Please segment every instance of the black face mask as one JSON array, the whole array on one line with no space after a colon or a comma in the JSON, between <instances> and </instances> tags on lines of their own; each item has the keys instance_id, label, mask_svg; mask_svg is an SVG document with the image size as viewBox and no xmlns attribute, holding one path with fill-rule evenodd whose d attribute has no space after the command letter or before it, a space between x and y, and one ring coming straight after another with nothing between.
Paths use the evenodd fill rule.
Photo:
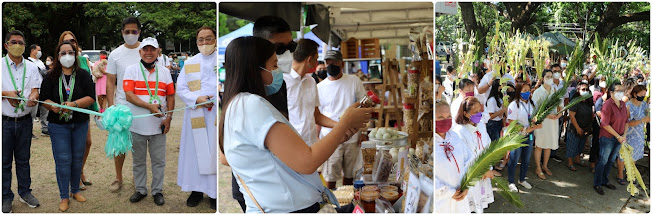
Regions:
<instances>
[{"instance_id":1,"label":"black face mask","mask_svg":"<svg viewBox=\"0 0 652 215\"><path fill-rule=\"evenodd\" d=\"M510 99L515 97L516 93L515 95L515 92L506 92L506 95L508 95Z\"/></svg>"},{"instance_id":2,"label":"black face mask","mask_svg":"<svg viewBox=\"0 0 652 215\"><path fill-rule=\"evenodd\" d=\"M638 96L635 98L639 101L643 101L644 100L644 96Z\"/></svg>"},{"instance_id":3,"label":"black face mask","mask_svg":"<svg viewBox=\"0 0 652 215\"><path fill-rule=\"evenodd\" d=\"M322 79L326 79L327 77L327 70L318 70L317 72L317 76Z\"/></svg>"},{"instance_id":4,"label":"black face mask","mask_svg":"<svg viewBox=\"0 0 652 215\"><path fill-rule=\"evenodd\" d=\"M332 64L327 66L327 74L332 77L335 77L339 75L341 71L341 68L339 66Z\"/></svg>"},{"instance_id":5,"label":"black face mask","mask_svg":"<svg viewBox=\"0 0 652 215\"><path fill-rule=\"evenodd\" d=\"M150 69L154 68L154 64L156 63L156 60L151 63L148 63L144 62L141 58L140 62L143 64L145 68Z\"/></svg>"}]
</instances>

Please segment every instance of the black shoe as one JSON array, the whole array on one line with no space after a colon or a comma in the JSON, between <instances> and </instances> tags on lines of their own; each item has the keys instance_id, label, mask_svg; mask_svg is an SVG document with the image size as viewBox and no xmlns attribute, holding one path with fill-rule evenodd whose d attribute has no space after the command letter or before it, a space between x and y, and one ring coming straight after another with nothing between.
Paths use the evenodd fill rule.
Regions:
<instances>
[{"instance_id":1,"label":"black shoe","mask_svg":"<svg viewBox=\"0 0 652 215\"><path fill-rule=\"evenodd\" d=\"M562 161L561 157L557 156L558 155L554 155L549 157L551 158L557 162L562 162Z\"/></svg>"},{"instance_id":2,"label":"black shoe","mask_svg":"<svg viewBox=\"0 0 652 215\"><path fill-rule=\"evenodd\" d=\"M42 132L42 136L49 136L49 131L42 131L41 134Z\"/></svg>"},{"instance_id":3,"label":"black shoe","mask_svg":"<svg viewBox=\"0 0 652 215\"><path fill-rule=\"evenodd\" d=\"M130 201L133 203L134 203L141 201L145 196L146 198L147 194L142 194L138 192L136 192L130 197Z\"/></svg>"},{"instance_id":4,"label":"black shoe","mask_svg":"<svg viewBox=\"0 0 652 215\"><path fill-rule=\"evenodd\" d=\"M188 198L186 203L188 207L194 207L198 206L201 200L203 200L203 193L199 192L197 192L193 191Z\"/></svg>"},{"instance_id":5,"label":"black shoe","mask_svg":"<svg viewBox=\"0 0 652 215\"><path fill-rule=\"evenodd\" d=\"M163 199L163 195L162 193L158 193L153 196L154 198L154 202L159 206L163 205L165 202L164 197Z\"/></svg>"},{"instance_id":6,"label":"black shoe","mask_svg":"<svg viewBox=\"0 0 652 215\"><path fill-rule=\"evenodd\" d=\"M617 188L615 186L609 183L601 185L610 189L614 190Z\"/></svg>"},{"instance_id":7,"label":"black shoe","mask_svg":"<svg viewBox=\"0 0 652 215\"><path fill-rule=\"evenodd\" d=\"M216 210L216 199L210 198L210 208L214 210Z\"/></svg>"},{"instance_id":8,"label":"black shoe","mask_svg":"<svg viewBox=\"0 0 652 215\"><path fill-rule=\"evenodd\" d=\"M38 137L36 135L32 134L32 139L38 139Z\"/></svg>"},{"instance_id":9,"label":"black shoe","mask_svg":"<svg viewBox=\"0 0 652 215\"><path fill-rule=\"evenodd\" d=\"M601 195L604 195L605 194L601 186L594 186L594 190Z\"/></svg>"}]
</instances>

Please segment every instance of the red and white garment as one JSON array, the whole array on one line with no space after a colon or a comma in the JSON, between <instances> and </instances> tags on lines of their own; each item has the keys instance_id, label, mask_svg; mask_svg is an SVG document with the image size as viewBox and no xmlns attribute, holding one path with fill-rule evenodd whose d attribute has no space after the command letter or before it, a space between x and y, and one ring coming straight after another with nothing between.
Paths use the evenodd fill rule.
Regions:
<instances>
[{"instance_id":1,"label":"red and white garment","mask_svg":"<svg viewBox=\"0 0 652 215\"><path fill-rule=\"evenodd\" d=\"M474 161L486 148L488 148L491 142L490 138L486 130L486 125L483 123L478 123L476 127L471 124L457 125L452 128L456 134L460 137L465 146L472 152ZM469 203L471 207L471 210L477 213L482 213L484 208L487 208L489 204L494 202L494 197L491 182L489 178L479 181L475 186L471 187L468 195L469 197Z\"/></svg>"},{"instance_id":2,"label":"red and white garment","mask_svg":"<svg viewBox=\"0 0 652 215\"><path fill-rule=\"evenodd\" d=\"M435 133L434 151L435 157L435 211L438 213L470 213L471 209L469 204L468 195L461 201L455 201L452 197L460 186L461 179L473 158L473 155L464 144L457 134L449 130L444 138Z\"/></svg>"}]
</instances>

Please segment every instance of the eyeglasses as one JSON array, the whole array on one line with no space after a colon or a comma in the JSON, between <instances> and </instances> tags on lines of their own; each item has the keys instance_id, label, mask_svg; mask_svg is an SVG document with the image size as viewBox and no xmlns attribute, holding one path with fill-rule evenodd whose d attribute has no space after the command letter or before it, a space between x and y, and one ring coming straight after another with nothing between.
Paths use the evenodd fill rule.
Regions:
<instances>
[{"instance_id":1,"label":"eyeglasses","mask_svg":"<svg viewBox=\"0 0 652 215\"><path fill-rule=\"evenodd\" d=\"M123 30L124 34L132 34L136 35L140 32L137 30Z\"/></svg>"},{"instance_id":2,"label":"eyeglasses","mask_svg":"<svg viewBox=\"0 0 652 215\"><path fill-rule=\"evenodd\" d=\"M61 51L63 52L59 52L59 56L72 55L74 56L76 53L75 51L67 51L69 52Z\"/></svg>"},{"instance_id":3,"label":"eyeglasses","mask_svg":"<svg viewBox=\"0 0 652 215\"><path fill-rule=\"evenodd\" d=\"M289 52L293 52L296 50L297 44L296 42L292 41L287 44L289 45L285 45L281 43L277 43L275 44L276 48L276 54L279 55L283 54L287 50L291 51Z\"/></svg>"},{"instance_id":4,"label":"eyeglasses","mask_svg":"<svg viewBox=\"0 0 652 215\"><path fill-rule=\"evenodd\" d=\"M208 37L206 38L199 38L195 41L199 44L200 43L205 43L203 42L210 43L216 39L213 37Z\"/></svg>"},{"instance_id":5,"label":"eyeglasses","mask_svg":"<svg viewBox=\"0 0 652 215\"><path fill-rule=\"evenodd\" d=\"M76 40L75 39L71 39L69 40L65 40L62 42L72 43L70 44L75 43L76 45Z\"/></svg>"},{"instance_id":6,"label":"eyeglasses","mask_svg":"<svg viewBox=\"0 0 652 215\"><path fill-rule=\"evenodd\" d=\"M12 45L16 45L16 44L20 45L24 45L26 44L22 41L8 41L7 43Z\"/></svg>"}]
</instances>

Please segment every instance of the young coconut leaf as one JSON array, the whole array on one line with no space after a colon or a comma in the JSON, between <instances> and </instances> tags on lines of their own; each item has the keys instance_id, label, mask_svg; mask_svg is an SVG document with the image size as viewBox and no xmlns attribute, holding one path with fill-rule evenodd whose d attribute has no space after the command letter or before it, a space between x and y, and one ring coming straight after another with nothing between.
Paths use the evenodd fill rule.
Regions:
<instances>
[{"instance_id":1,"label":"young coconut leaf","mask_svg":"<svg viewBox=\"0 0 652 215\"><path fill-rule=\"evenodd\" d=\"M516 206L520 208L522 208L526 205L522 202L518 193L512 192L510 192L508 186L508 182L503 178L498 177L494 177L491 181L492 185L500 189L497 193L504 198L511 204Z\"/></svg>"},{"instance_id":2,"label":"young coconut leaf","mask_svg":"<svg viewBox=\"0 0 652 215\"><path fill-rule=\"evenodd\" d=\"M563 108L561 112L563 112L567 110L571 107L587 99L592 97L591 93L586 95L577 97L573 99Z\"/></svg>"},{"instance_id":3,"label":"young coconut leaf","mask_svg":"<svg viewBox=\"0 0 652 215\"><path fill-rule=\"evenodd\" d=\"M643 180L640 173L636 167L635 162L632 157L633 151L633 147L626 143L623 143L619 152L619 156L624 160L627 177L629 184L626 190L630 192L631 196L635 196L640 191L634 184L634 179L640 184L644 191L647 198L649 198L644 181Z\"/></svg>"},{"instance_id":4,"label":"young coconut leaf","mask_svg":"<svg viewBox=\"0 0 652 215\"><path fill-rule=\"evenodd\" d=\"M542 100L537 102L535 108L535 112L533 120L534 124L538 125L542 123L547 116L553 112L559 105L566 91L568 86L568 82L565 82L563 86L558 90L557 90Z\"/></svg>"},{"instance_id":5,"label":"young coconut leaf","mask_svg":"<svg viewBox=\"0 0 652 215\"><path fill-rule=\"evenodd\" d=\"M490 169L491 165L499 161L509 151L511 151L521 147L527 146L527 144L522 144L522 142L526 140L526 137L517 133L506 133L508 134L491 143L489 147L482 151L469 167L461 180L460 190L468 189L470 186L474 186L478 181L482 179L483 175ZM521 130L522 126L512 123L506 131Z\"/></svg>"}]
</instances>

